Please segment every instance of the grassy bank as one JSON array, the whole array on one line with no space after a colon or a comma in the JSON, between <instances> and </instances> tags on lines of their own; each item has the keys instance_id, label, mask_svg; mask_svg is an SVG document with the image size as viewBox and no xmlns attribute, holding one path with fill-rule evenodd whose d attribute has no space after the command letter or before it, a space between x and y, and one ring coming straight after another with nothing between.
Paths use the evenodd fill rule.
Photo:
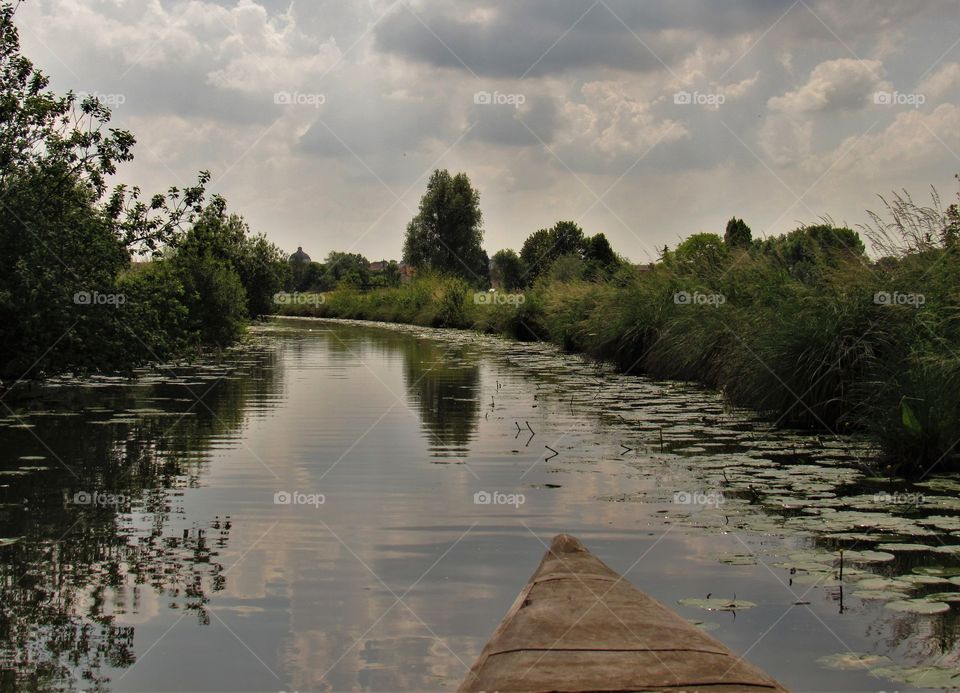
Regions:
<instances>
[{"instance_id":1,"label":"grassy bank","mask_svg":"<svg viewBox=\"0 0 960 693\"><path fill-rule=\"evenodd\" d=\"M866 261L861 250L832 245L812 227L779 239L779 245L765 241L748 248L719 250L713 243L692 253L670 252L649 271L627 265L606 281L586 281L568 269L548 273L527 290L515 294L476 292L461 280L428 275L402 287L363 293L345 288L319 296L297 295L281 306L282 314L392 321L430 326L471 328L523 339L541 339L615 363L621 370L658 377L699 381L722 390L732 403L756 408L777 422L841 433L865 430L881 443L886 471L922 476L933 468L958 467L957 438L960 433L960 258L956 248L933 247L877 262Z\"/></svg>"}]
</instances>

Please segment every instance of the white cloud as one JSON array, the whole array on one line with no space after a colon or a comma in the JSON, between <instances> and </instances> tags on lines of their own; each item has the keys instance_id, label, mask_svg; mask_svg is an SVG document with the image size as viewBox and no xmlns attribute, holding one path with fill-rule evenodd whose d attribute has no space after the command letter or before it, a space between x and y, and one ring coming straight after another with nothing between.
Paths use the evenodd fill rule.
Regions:
<instances>
[{"instance_id":1,"label":"white cloud","mask_svg":"<svg viewBox=\"0 0 960 693\"><path fill-rule=\"evenodd\" d=\"M948 95L955 96L960 89L960 63L946 63L938 70L932 73L918 85L917 91L929 98L937 98Z\"/></svg>"},{"instance_id":2,"label":"white cloud","mask_svg":"<svg viewBox=\"0 0 960 693\"><path fill-rule=\"evenodd\" d=\"M898 113L893 121L881 132L860 137L847 137L837 148L837 152L852 149L842 162L838 162L837 169L872 177L894 173L906 177L919 168L940 164L938 168L942 171L945 162L950 170L960 169L960 160L956 159L960 151L960 105L942 104L929 113L913 109L906 109Z\"/></svg>"},{"instance_id":3,"label":"white cloud","mask_svg":"<svg viewBox=\"0 0 960 693\"><path fill-rule=\"evenodd\" d=\"M795 90L770 98L767 103L769 110L787 113L808 113L844 109L853 110L867 105L873 94L887 84L883 82L884 68L880 60L857 60L850 57L822 62L813 69L807 82Z\"/></svg>"},{"instance_id":4,"label":"white cloud","mask_svg":"<svg viewBox=\"0 0 960 693\"><path fill-rule=\"evenodd\" d=\"M571 146L588 150L610 160L624 156L637 158L658 142L667 143L678 140L687 134L686 128L676 121L658 118L651 112L648 101L630 95L623 83L610 81L598 81L584 84L580 91L585 101L581 103L568 102L562 110L567 128L558 136L566 142L568 152Z\"/></svg>"}]
</instances>

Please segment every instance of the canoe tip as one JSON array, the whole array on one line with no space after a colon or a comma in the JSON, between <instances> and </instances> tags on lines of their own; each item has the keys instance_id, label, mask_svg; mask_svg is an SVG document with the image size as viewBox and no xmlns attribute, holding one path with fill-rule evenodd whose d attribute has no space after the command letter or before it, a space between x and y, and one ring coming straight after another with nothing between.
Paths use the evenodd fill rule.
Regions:
<instances>
[{"instance_id":1,"label":"canoe tip","mask_svg":"<svg viewBox=\"0 0 960 693\"><path fill-rule=\"evenodd\" d=\"M584 545L575 537L571 535L562 533L555 536L552 541L550 549L550 553L573 553L586 551Z\"/></svg>"}]
</instances>

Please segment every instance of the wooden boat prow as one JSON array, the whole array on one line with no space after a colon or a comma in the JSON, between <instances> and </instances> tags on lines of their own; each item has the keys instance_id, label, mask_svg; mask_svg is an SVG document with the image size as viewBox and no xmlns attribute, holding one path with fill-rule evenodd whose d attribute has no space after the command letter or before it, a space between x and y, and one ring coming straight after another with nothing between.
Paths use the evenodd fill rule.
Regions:
<instances>
[{"instance_id":1,"label":"wooden boat prow","mask_svg":"<svg viewBox=\"0 0 960 693\"><path fill-rule=\"evenodd\" d=\"M635 587L594 556L574 537L563 534L556 536L543 559L461 684L460 691L609 691L786 691L781 684L733 653L730 649Z\"/></svg>"}]
</instances>

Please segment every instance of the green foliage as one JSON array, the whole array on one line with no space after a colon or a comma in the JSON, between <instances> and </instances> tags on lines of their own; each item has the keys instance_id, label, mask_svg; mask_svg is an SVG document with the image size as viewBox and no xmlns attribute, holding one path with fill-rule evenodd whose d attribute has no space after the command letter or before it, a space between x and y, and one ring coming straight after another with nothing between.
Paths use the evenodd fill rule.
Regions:
<instances>
[{"instance_id":1,"label":"green foliage","mask_svg":"<svg viewBox=\"0 0 960 693\"><path fill-rule=\"evenodd\" d=\"M522 247L520 255L527 272L527 284L531 284L539 276L548 270L558 258L568 255L584 256L586 243L583 230L574 221L559 221L551 229L540 229L527 238Z\"/></svg>"},{"instance_id":2,"label":"green foliage","mask_svg":"<svg viewBox=\"0 0 960 693\"><path fill-rule=\"evenodd\" d=\"M664 264L678 272L696 275L714 275L724 266L729 255L729 251L723 240L717 234L699 233L691 236L679 244L675 250L666 252L664 258Z\"/></svg>"},{"instance_id":3,"label":"green foliage","mask_svg":"<svg viewBox=\"0 0 960 693\"><path fill-rule=\"evenodd\" d=\"M458 173L452 177L446 169L433 171L419 206L419 213L408 223L403 252L404 261L417 269L445 273L461 277L475 286L484 286L488 281L488 262L481 246L483 236L481 211L479 205L479 193L474 189L465 173Z\"/></svg>"},{"instance_id":4,"label":"green foliage","mask_svg":"<svg viewBox=\"0 0 960 693\"><path fill-rule=\"evenodd\" d=\"M497 282L505 291L513 291L523 286L523 264L516 252L510 249L503 249L493 255L493 267L491 271L491 280Z\"/></svg>"},{"instance_id":5,"label":"green foliage","mask_svg":"<svg viewBox=\"0 0 960 693\"><path fill-rule=\"evenodd\" d=\"M324 269L324 279L321 285L327 288L333 288L339 285L343 284L358 288L368 285L370 281L369 262L364 256L356 253L348 253L333 251L326 258Z\"/></svg>"},{"instance_id":6,"label":"green foliage","mask_svg":"<svg viewBox=\"0 0 960 693\"><path fill-rule=\"evenodd\" d=\"M133 136L125 130L109 127L110 110L94 97L79 99L72 92L60 97L48 89L49 79L20 53L19 35L14 22L15 4L0 5L0 195L6 212L0 216L0 378L35 377L62 371L122 370L147 361L169 358L199 344L223 345L236 338L246 316L247 304L256 314L269 312L272 295L284 279L277 249L261 237L248 240L246 226L239 217L226 217L219 198L204 211L203 200L209 174L201 171L197 185L143 198L139 189L121 184L108 191L108 180L117 173L117 166L132 159ZM175 248L176 259L133 269L130 260L166 248Z\"/></svg>"},{"instance_id":7,"label":"green foliage","mask_svg":"<svg viewBox=\"0 0 960 693\"><path fill-rule=\"evenodd\" d=\"M200 219L175 247L171 262L175 275L183 283L185 304L188 310L190 331L199 337L200 343L223 347L236 340L241 333L248 314L247 295L237 268L246 238L246 225L237 217L225 217L223 204L216 200L203 213Z\"/></svg>"},{"instance_id":8,"label":"green foliage","mask_svg":"<svg viewBox=\"0 0 960 693\"><path fill-rule=\"evenodd\" d=\"M746 248L750 246L752 241L752 234L751 230L742 219L732 217L727 224L724 236L724 244L731 248Z\"/></svg>"},{"instance_id":9,"label":"green foliage","mask_svg":"<svg viewBox=\"0 0 960 693\"><path fill-rule=\"evenodd\" d=\"M585 236L582 228L572 221L559 221L551 229L540 229L527 238L521 250L520 257L525 270L525 285L530 285L539 277L548 273L551 267L561 258L575 257L582 261L584 273L592 279L608 275L616 269L621 263L603 233L599 233L592 237ZM568 264L567 271L571 268L569 259L564 261Z\"/></svg>"}]
</instances>

